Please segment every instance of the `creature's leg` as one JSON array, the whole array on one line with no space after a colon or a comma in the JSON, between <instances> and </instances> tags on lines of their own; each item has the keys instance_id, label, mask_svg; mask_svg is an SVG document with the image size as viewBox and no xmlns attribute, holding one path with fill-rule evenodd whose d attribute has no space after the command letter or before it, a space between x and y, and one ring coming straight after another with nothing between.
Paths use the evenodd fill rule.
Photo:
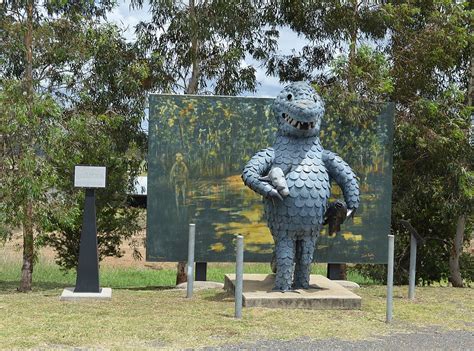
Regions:
<instances>
[{"instance_id":1,"label":"creature's leg","mask_svg":"<svg viewBox=\"0 0 474 351\"><path fill-rule=\"evenodd\" d=\"M181 189L182 193L183 205L186 205L186 185L184 184Z\"/></svg>"},{"instance_id":2,"label":"creature's leg","mask_svg":"<svg viewBox=\"0 0 474 351\"><path fill-rule=\"evenodd\" d=\"M296 253L296 262L293 285L292 287L295 289L309 289L309 281L311 265L313 259L313 255L315 247L316 240L316 236L308 236L303 237L297 241Z\"/></svg>"},{"instance_id":3,"label":"creature's leg","mask_svg":"<svg viewBox=\"0 0 474 351\"><path fill-rule=\"evenodd\" d=\"M286 235L279 237L276 241L276 245L275 249L277 270L275 282L275 286L273 290L286 291L291 290L291 285L293 272L293 268L295 252L295 241L291 238Z\"/></svg>"},{"instance_id":4,"label":"creature's leg","mask_svg":"<svg viewBox=\"0 0 474 351\"><path fill-rule=\"evenodd\" d=\"M270 264L270 267L273 273L276 273L277 271L276 254L274 249L272 256Z\"/></svg>"}]
</instances>

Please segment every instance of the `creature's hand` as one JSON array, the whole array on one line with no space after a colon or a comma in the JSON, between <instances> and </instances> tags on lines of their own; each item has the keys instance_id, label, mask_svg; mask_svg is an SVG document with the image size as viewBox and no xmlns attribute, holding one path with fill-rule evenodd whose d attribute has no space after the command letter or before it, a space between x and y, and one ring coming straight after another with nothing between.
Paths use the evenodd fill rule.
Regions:
<instances>
[{"instance_id":1,"label":"creature's hand","mask_svg":"<svg viewBox=\"0 0 474 351\"><path fill-rule=\"evenodd\" d=\"M272 188L268 194L268 197L273 198L271 199L277 198L282 201L283 201L283 198L278 191L274 187L273 190Z\"/></svg>"}]
</instances>

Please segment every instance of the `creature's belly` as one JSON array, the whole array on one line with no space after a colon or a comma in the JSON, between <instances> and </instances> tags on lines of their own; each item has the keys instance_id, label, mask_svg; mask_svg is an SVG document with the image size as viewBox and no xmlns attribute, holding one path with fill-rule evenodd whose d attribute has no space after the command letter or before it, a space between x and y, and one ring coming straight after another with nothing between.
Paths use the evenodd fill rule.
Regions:
<instances>
[{"instance_id":1,"label":"creature's belly","mask_svg":"<svg viewBox=\"0 0 474 351\"><path fill-rule=\"evenodd\" d=\"M327 202L330 196L330 184L329 177L321 159L317 157L305 157L296 164L292 164L290 170L286 175L286 179L289 190L289 194L283 201L277 200L265 200L265 207L268 223L272 233L284 231L292 232L296 235L303 235L319 231L323 221L323 217L327 207ZM285 165L276 159L277 162L273 165L280 167L285 170Z\"/></svg>"}]
</instances>

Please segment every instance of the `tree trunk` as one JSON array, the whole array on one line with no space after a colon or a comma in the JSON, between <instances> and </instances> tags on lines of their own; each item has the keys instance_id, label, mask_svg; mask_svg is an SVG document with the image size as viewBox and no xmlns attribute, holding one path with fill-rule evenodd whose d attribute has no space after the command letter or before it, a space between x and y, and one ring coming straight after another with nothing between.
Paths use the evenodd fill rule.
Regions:
<instances>
[{"instance_id":1,"label":"tree trunk","mask_svg":"<svg viewBox=\"0 0 474 351\"><path fill-rule=\"evenodd\" d=\"M451 249L449 260L450 277L449 279L453 286L454 287L464 287L463 280L460 271L459 261L462 250L463 243L464 239L464 235L466 219L466 215L462 215L458 217L457 224L456 232L452 248Z\"/></svg>"},{"instance_id":2,"label":"tree trunk","mask_svg":"<svg viewBox=\"0 0 474 351\"><path fill-rule=\"evenodd\" d=\"M23 263L21 273L21 278L20 285L18 290L22 292L31 291L32 287L32 278L34 262L34 247L33 224L33 205L29 201L24 208L23 233Z\"/></svg>"},{"instance_id":3,"label":"tree trunk","mask_svg":"<svg viewBox=\"0 0 474 351\"><path fill-rule=\"evenodd\" d=\"M472 54L473 50L471 48L470 67L469 73L470 75L468 83L467 96L466 102L467 100L467 106L473 106L474 92L474 54ZM474 114L472 114L471 117L470 139L469 141L472 148L473 146L474 148Z\"/></svg>"},{"instance_id":4,"label":"tree trunk","mask_svg":"<svg viewBox=\"0 0 474 351\"><path fill-rule=\"evenodd\" d=\"M176 285L183 283L187 281L186 266L186 262L184 261L180 261L182 262L178 262L177 268Z\"/></svg>"},{"instance_id":5,"label":"tree trunk","mask_svg":"<svg viewBox=\"0 0 474 351\"><path fill-rule=\"evenodd\" d=\"M353 66L357 48L356 46L357 44L358 22L358 0L352 0L353 10L353 23L350 32L349 54L348 58L349 66L348 79L347 77L348 90L350 93L354 92L354 79L352 73L352 66ZM339 265L340 275L339 280L347 280L347 265L342 263L337 265Z\"/></svg>"},{"instance_id":6,"label":"tree trunk","mask_svg":"<svg viewBox=\"0 0 474 351\"><path fill-rule=\"evenodd\" d=\"M192 68L191 77L188 82L185 93L188 94L197 94L199 85L199 77L200 73L199 64L199 43L197 33L199 24L196 17L195 4L195 0L189 0L189 15L191 23L192 36L191 41L190 56L192 63Z\"/></svg>"},{"instance_id":7,"label":"tree trunk","mask_svg":"<svg viewBox=\"0 0 474 351\"><path fill-rule=\"evenodd\" d=\"M30 198L28 196L24 200L23 210L24 214L23 223L23 261L20 285L18 290L23 292L30 291L32 287L32 279L34 260L34 240L33 217L33 205ZM33 18L34 0L28 0L26 10L27 18L25 38L24 38L26 53L26 63L24 81L24 87L26 92L27 106L27 115L30 120L34 118L33 113L33 76L32 72L33 66L32 48L33 34Z\"/></svg>"},{"instance_id":8,"label":"tree trunk","mask_svg":"<svg viewBox=\"0 0 474 351\"><path fill-rule=\"evenodd\" d=\"M199 82L199 74L200 76L199 63L198 53L199 45L198 38L196 34L197 30L196 26L198 25L196 17L195 4L195 0L189 0L189 16L192 23L192 32L193 34L191 40L190 56L192 63L192 69L191 76L188 82L187 86L185 90L185 94L197 94L198 90ZM186 268L186 262L182 261L178 262L177 270L176 285L187 281Z\"/></svg>"},{"instance_id":9,"label":"tree trunk","mask_svg":"<svg viewBox=\"0 0 474 351\"><path fill-rule=\"evenodd\" d=\"M353 21L350 31L349 55L348 58L349 63L348 82L348 90L351 94L354 90L354 81L351 70L356 53L357 38L358 26L358 0L352 0L353 10L353 17L352 21Z\"/></svg>"}]
</instances>

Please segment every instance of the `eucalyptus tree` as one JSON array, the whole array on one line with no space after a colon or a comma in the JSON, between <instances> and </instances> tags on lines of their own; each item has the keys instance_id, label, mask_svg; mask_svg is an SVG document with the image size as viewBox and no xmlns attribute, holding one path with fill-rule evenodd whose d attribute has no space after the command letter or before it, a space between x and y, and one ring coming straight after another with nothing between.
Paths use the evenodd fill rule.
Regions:
<instances>
[{"instance_id":1,"label":"eucalyptus tree","mask_svg":"<svg viewBox=\"0 0 474 351\"><path fill-rule=\"evenodd\" d=\"M188 0L190 1L149 1L152 18L149 22L142 22L137 25L138 44L148 50L152 58L156 55L163 58L164 82L163 86L158 87L159 91L193 94L198 93L211 93L227 95L234 95L247 91L255 91L257 85L254 66L247 63L248 59L264 60L275 50L278 32L267 24L272 14L258 2L248 1ZM133 6L140 7L146 2L142 0L132 0Z\"/></svg>"},{"instance_id":2,"label":"eucalyptus tree","mask_svg":"<svg viewBox=\"0 0 474 351\"><path fill-rule=\"evenodd\" d=\"M81 223L81 195L73 191L71 181L72 166L76 163L100 163L110 167L107 192L98 195L99 228L99 250L101 255L118 255L121 238L129 236L135 231L137 214L125 207L126 189L129 185L129 173L133 176L141 160L143 136L138 127L143 112L146 88L153 79L150 74L149 63L137 48L127 44L116 27L103 23L103 16L114 6L114 1L28 1L7 1L0 5L1 16L0 49L2 167L2 225L4 236L10 234L12 228L21 227L23 232L23 259L22 276L19 291L31 290L32 276L35 254L34 243L49 243L57 250L58 262L65 268L75 267Z\"/></svg>"},{"instance_id":3,"label":"eucalyptus tree","mask_svg":"<svg viewBox=\"0 0 474 351\"><path fill-rule=\"evenodd\" d=\"M381 1L350 0L346 1L335 0L317 1L294 1L286 0L277 3L274 9L275 22L281 27L291 29L303 38L306 42L301 51L288 54L273 55L267 62L267 73L279 76L281 81L307 80L324 84L331 78L327 69L329 64L340 55L347 54L351 63L354 58L357 50L357 46L364 42L376 44L381 42L385 38L387 29L383 16ZM352 79L349 75L347 82L349 90L352 90Z\"/></svg>"},{"instance_id":4,"label":"eucalyptus tree","mask_svg":"<svg viewBox=\"0 0 474 351\"><path fill-rule=\"evenodd\" d=\"M474 15L472 3L436 0L415 2L396 2L385 6L387 22L391 32L391 41L388 51L393 65L391 74L394 81L394 91L391 98L397 103L394 166L393 228L399 234L400 246L406 246L409 240L400 227L397 219L404 218L409 219L427 241L421 248L419 276L426 284L447 277L454 286L463 286L462 270L467 274L464 279L472 280L472 256L461 256L463 245L468 245L472 231L474 202L474 153L469 144L470 117L472 113L473 49L472 20ZM407 256L401 250L397 256L401 267L408 267Z\"/></svg>"},{"instance_id":5,"label":"eucalyptus tree","mask_svg":"<svg viewBox=\"0 0 474 351\"><path fill-rule=\"evenodd\" d=\"M236 95L243 92L256 90L256 68L247 62L251 58L257 61L265 61L276 47L277 32L269 23L272 14L261 2L234 0L227 1L211 0L190 0L188 1L150 1L149 4L152 17L150 21L139 23L136 29L138 37L137 44L148 51L152 60L156 57L162 58L162 81L155 87L156 91L191 94L210 93L225 95ZM184 262L179 262L178 268L177 284L186 280ZM132 0L133 6L142 7L144 0Z\"/></svg>"}]
</instances>

